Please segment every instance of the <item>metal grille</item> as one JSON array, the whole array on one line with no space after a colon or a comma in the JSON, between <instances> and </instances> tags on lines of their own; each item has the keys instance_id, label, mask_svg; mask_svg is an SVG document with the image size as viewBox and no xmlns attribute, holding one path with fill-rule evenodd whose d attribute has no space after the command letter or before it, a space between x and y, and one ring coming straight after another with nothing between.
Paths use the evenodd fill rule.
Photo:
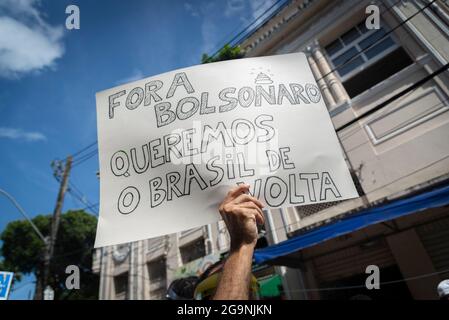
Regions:
<instances>
[{"instance_id":1,"label":"metal grille","mask_svg":"<svg viewBox=\"0 0 449 320\"><path fill-rule=\"evenodd\" d=\"M329 202L316 204L310 205L300 206L296 207L296 210L300 218L302 219L306 217L310 216L316 213L329 208L343 201L332 201L334 202Z\"/></svg>"},{"instance_id":2,"label":"metal grille","mask_svg":"<svg viewBox=\"0 0 449 320\"><path fill-rule=\"evenodd\" d=\"M428 254L432 261L436 270L441 271L449 269L449 219L443 219L424 225L417 227L417 232L419 235L423 244L426 249Z\"/></svg>"}]
</instances>

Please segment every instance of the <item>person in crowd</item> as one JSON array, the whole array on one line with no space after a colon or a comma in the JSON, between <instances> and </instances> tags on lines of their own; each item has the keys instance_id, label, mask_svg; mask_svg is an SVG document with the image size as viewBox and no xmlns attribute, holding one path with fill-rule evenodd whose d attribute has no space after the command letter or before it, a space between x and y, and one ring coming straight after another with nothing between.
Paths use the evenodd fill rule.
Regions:
<instances>
[{"instance_id":1,"label":"person in crowd","mask_svg":"<svg viewBox=\"0 0 449 320\"><path fill-rule=\"evenodd\" d=\"M437 288L437 291L440 299L443 300L449 300L449 279L447 279L440 282Z\"/></svg>"},{"instance_id":2,"label":"person in crowd","mask_svg":"<svg viewBox=\"0 0 449 320\"><path fill-rule=\"evenodd\" d=\"M226 259L218 262L209 267L200 277L189 277L173 281L167 292L167 299L176 300L207 300L211 299L218 300L237 300L258 299L258 280L251 274L253 253L258 239L258 225L264 224L263 205L259 200L249 194L249 185L243 184L231 189L219 207L218 210L227 227L231 241L229 254Z\"/></svg>"},{"instance_id":3,"label":"person in crowd","mask_svg":"<svg viewBox=\"0 0 449 320\"><path fill-rule=\"evenodd\" d=\"M225 261L217 289L213 297L214 300L245 300L250 298L250 290L253 252L257 242L258 236L257 224L264 225L264 216L262 210L264 206L258 199L249 194L249 185L243 184L231 189L219 207L219 212L225 223L229 232L231 241L229 255Z\"/></svg>"}]
</instances>

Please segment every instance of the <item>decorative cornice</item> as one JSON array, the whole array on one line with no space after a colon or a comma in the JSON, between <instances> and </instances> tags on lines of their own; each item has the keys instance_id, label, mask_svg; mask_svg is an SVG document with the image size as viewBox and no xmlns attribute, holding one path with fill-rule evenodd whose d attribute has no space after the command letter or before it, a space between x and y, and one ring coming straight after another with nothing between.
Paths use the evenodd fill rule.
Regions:
<instances>
[{"instance_id":1,"label":"decorative cornice","mask_svg":"<svg viewBox=\"0 0 449 320\"><path fill-rule=\"evenodd\" d=\"M248 44L244 45L243 49L247 52L249 52L255 48L266 39L271 36L283 26L291 20L299 15L309 8L312 3L316 3L318 0L294 0L284 8L262 26L258 29L253 32L250 36L242 41L242 43L246 42L257 34L261 34L254 39ZM277 22L269 26L269 22L274 20L280 20ZM261 32L266 28L265 32Z\"/></svg>"},{"instance_id":2,"label":"decorative cornice","mask_svg":"<svg viewBox=\"0 0 449 320\"><path fill-rule=\"evenodd\" d=\"M251 35L241 42L243 43L249 40L249 39L266 28L268 29L248 44L243 47L243 50L248 53L255 48L266 39L271 36L287 23L310 7L311 4L317 2L317 0L294 0L284 8ZM277 20L278 18L278 22L268 27L269 21Z\"/></svg>"}]
</instances>

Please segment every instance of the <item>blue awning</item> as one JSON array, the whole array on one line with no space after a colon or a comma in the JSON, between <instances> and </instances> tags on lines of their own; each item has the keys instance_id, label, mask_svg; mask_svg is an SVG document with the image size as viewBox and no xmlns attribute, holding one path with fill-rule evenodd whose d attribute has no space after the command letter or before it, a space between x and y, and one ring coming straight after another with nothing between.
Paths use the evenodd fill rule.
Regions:
<instances>
[{"instance_id":1,"label":"blue awning","mask_svg":"<svg viewBox=\"0 0 449 320\"><path fill-rule=\"evenodd\" d=\"M394 219L413 213L432 208L440 207L449 204L449 185L442 187L427 192L401 199L392 201L387 204L375 207L365 209L353 215L327 225L318 228L274 245L256 250L254 254L254 259L256 263L260 264L295 252L302 249L312 246L329 239L333 238L361 229L370 225Z\"/></svg>"}]
</instances>

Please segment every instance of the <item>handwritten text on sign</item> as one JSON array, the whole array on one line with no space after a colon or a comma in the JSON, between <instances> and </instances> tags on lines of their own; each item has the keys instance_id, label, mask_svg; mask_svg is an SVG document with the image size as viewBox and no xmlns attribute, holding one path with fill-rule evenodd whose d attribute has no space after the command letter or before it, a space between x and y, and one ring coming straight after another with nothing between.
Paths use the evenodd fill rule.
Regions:
<instances>
[{"instance_id":1,"label":"handwritten text on sign","mask_svg":"<svg viewBox=\"0 0 449 320\"><path fill-rule=\"evenodd\" d=\"M293 206L347 199L357 195L345 163L328 113L304 55L297 53L286 55L236 60L187 68L134 82L98 93L97 103L101 188L100 216L96 242L96 247L138 240L175 232L218 221L217 207L230 187L239 183L251 184L251 193L266 203L267 207Z\"/></svg>"}]
</instances>

